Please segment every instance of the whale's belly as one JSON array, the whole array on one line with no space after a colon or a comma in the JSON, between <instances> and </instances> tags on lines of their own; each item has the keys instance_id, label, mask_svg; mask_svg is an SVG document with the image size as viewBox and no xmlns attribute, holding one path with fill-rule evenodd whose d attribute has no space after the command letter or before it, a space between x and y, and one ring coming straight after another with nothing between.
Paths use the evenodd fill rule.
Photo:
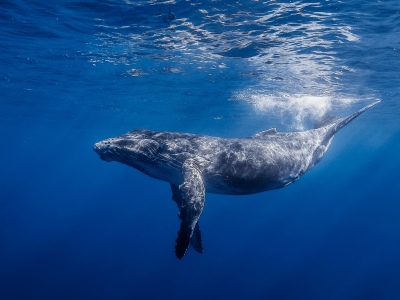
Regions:
<instances>
[{"instance_id":1,"label":"whale's belly","mask_svg":"<svg viewBox=\"0 0 400 300\"><path fill-rule=\"evenodd\" d=\"M211 193L233 195L239 195L259 193L269 190L280 188L298 179L299 176L284 176L280 171L278 167L272 165L265 168L257 174L235 173L236 174L211 174L207 172L204 172L202 177L206 188L206 192Z\"/></svg>"},{"instance_id":2,"label":"whale's belly","mask_svg":"<svg viewBox=\"0 0 400 300\"><path fill-rule=\"evenodd\" d=\"M253 194L283 187L297 180L308 170L311 160L311 155L303 152L288 152L276 154L252 157L235 153L235 158L222 163L219 159L203 171L202 177L206 188L206 192L212 193L234 195Z\"/></svg>"}]
</instances>

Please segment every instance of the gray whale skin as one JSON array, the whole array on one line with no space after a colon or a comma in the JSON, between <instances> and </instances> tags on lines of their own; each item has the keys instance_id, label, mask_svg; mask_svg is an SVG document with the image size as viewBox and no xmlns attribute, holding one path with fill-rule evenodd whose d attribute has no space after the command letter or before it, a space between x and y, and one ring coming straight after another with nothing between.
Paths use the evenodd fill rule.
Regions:
<instances>
[{"instance_id":1,"label":"gray whale skin","mask_svg":"<svg viewBox=\"0 0 400 300\"><path fill-rule=\"evenodd\" d=\"M171 183L172 198L177 204L180 210L178 215L181 220L181 225L176 242L175 251L177 257L182 258L190 244L201 254L203 248L198 221L204 206L205 192L230 195L246 195L281 188L297 180L321 160L328 148L335 133L367 109L380 101L369 105L347 117L342 118L332 115L326 115L315 122L315 129L302 132L277 132L275 128L260 132L248 138L236 138L230 139L185 133L169 132L160 132L141 129L134 130L120 136L102 141L94 145L94 151L105 161L116 161L132 167L153 178Z\"/></svg>"}]
</instances>

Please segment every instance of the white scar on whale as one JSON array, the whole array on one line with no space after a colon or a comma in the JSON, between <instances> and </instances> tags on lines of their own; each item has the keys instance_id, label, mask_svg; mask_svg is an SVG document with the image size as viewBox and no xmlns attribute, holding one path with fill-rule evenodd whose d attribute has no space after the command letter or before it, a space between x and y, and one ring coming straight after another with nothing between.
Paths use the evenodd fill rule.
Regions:
<instances>
[{"instance_id":1,"label":"white scar on whale","mask_svg":"<svg viewBox=\"0 0 400 300\"><path fill-rule=\"evenodd\" d=\"M212 193L232 195L244 195L264 192L269 190L281 188L297 180L321 160L328 148L335 134L342 128L366 110L381 101L377 101L342 119L333 115L326 115L316 121L313 129L301 132L279 132L274 128L261 132L246 138L222 138L185 133L171 132L160 132L142 129L134 130L115 138L106 139L94 145L94 151L105 161L116 161L132 167L153 178L170 183L174 200L180 209L179 216L181 223L176 242L175 251L177 257L182 258L190 244L201 254L203 247L198 221L205 203L205 193Z\"/></svg>"}]
</instances>

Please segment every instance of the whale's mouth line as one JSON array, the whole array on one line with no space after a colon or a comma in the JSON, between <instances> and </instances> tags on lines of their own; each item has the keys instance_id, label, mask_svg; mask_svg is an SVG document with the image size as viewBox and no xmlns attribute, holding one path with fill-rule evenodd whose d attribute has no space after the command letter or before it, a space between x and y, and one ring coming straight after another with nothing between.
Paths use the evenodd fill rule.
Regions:
<instances>
[{"instance_id":1,"label":"whale's mouth line","mask_svg":"<svg viewBox=\"0 0 400 300\"><path fill-rule=\"evenodd\" d=\"M137 164L146 163L154 164L158 164L159 160L157 157L153 156L151 151L147 153L138 149L136 151L132 151L132 153L126 153L123 149L106 147L110 145L107 145L103 148L102 145L95 144L93 147L93 151L97 153L101 159L107 162L118 161L124 161Z\"/></svg>"},{"instance_id":2,"label":"whale's mouth line","mask_svg":"<svg viewBox=\"0 0 400 300\"><path fill-rule=\"evenodd\" d=\"M113 159L106 155L102 154L99 155L100 159L101 159L107 162L109 162L113 161Z\"/></svg>"},{"instance_id":3,"label":"whale's mouth line","mask_svg":"<svg viewBox=\"0 0 400 300\"><path fill-rule=\"evenodd\" d=\"M93 151L97 153L102 160L109 162L113 161L112 157L107 154L111 151L109 149L105 149L105 148L98 145L98 143L96 143L93 147Z\"/></svg>"},{"instance_id":4,"label":"whale's mouth line","mask_svg":"<svg viewBox=\"0 0 400 300\"><path fill-rule=\"evenodd\" d=\"M111 162L114 160L110 157L105 155L100 155L100 159L101 159L107 162Z\"/></svg>"}]
</instances>

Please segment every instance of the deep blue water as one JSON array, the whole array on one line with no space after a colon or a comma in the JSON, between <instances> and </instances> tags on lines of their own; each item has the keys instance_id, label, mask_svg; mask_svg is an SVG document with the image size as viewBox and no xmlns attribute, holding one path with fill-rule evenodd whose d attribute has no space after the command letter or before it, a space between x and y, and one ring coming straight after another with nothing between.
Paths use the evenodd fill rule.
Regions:
<instances>
[{"instance_id":1,"label":"deep blue water","mask_svg":"<svg viewBox=\"0 0 400 300\"><path fill-rule=\"evenodd\" d=\"M0 198L0 299L340 299L400 299L400 186L398 182L400 163L400 4L398 0L376 1L260 1L180 0L38 1L0 0ZM208 194L200 221L204 250L202 255L190 249L181 261L174 256L174 246L179 224L176 204L172 201L169 184L155 180L123 164L102 162L92 150L93 143L139 128L186 132L224 137L245 137L275 126L280 131L298 131L310 129L316 117L328 113L345 116L377 99L381 101L338 133L322 161L297 182L282 189L249 196L228 196Z\"/></svg>"}]
</instances>

